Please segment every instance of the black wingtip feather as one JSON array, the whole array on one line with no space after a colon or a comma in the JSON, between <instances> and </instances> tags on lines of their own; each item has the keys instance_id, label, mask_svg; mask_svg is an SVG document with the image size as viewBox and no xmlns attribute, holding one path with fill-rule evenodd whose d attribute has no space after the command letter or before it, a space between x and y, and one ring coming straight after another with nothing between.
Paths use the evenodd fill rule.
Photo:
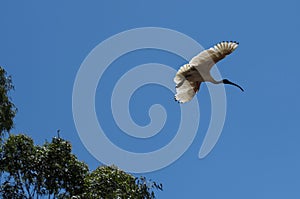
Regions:
<instances>
[{"instance_id":1,"label":"black wingtip feather","mask_svg":"<svg viewBox=\"0 0 300 199\"><path fill-rule=\"evenodd\" d=\"M239 45L239 42L230 40L231 41L223 41L216 44L216 45L222 43L234 43L238 45Z\"/></svg>"}]
</instances>

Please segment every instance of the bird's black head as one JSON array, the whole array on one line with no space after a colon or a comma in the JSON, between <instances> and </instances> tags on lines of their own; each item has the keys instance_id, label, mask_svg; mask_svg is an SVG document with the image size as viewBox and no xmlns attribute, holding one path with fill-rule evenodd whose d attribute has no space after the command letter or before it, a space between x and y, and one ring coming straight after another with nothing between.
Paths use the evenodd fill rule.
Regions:
<instances>
[{"instance_id":1,"label":"bird's black head","mask_svg":"<svg viewBox=\"0 0 300 199\"><path fill-rule=\"evenodd\" d=\"M242 90L240 91L244 91L244 89L240 86L232 82L227 79L223 79L222 81L224 84L228 84L238 87L240 89Z\"/></svg>"}]
</instances>

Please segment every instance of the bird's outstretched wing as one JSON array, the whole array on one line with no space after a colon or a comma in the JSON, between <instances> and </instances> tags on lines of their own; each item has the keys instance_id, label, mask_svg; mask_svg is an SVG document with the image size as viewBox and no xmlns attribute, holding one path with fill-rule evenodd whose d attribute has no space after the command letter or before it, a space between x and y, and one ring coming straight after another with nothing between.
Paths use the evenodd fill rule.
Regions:
<instances>
[{"instance_id":1,"label":"bird's outstretched wing","mask_svg":"<svg viewBox=\"0 0 300 199\"><path fill-rule=\"evenodd\" d=\"M198 67L202 67L202 70L206 70L209 71L215 63L216 63L225 57L230 54L237 48L239 43L234 41L223 41L208 49L203 51L196 56L191 59L189 63L190 64L194 66L198 69L201 69Z\"/></svg>"},{"instance_id":2,"label":"bird's outstretched wing","mask_svg":"<svg viewBox=\"0 0 300 199\"><path fill-rule=\"evenodd\" d=\"M177 73L174 79L174 81L176 84L176 91L175 100L181 103L184 103L190 101L199 90L202 79L202 78L197 70L192 66L188 64L187 64L183 66L182 66Z\"/></svg>"},{"instance_id":3,"label":"bird's outstretched wing","mask_svg":"<svg viewBox=\"0 0 300 199\"><path fill-rule=\"evenodd\" d=\"M184 103L190 101L199 90L201 82L207 81L210 77L210 70L213 65L234 51L238 47L238 43L230 41L231 42L221 42L215 45L215 46L203 51L193 58L189 63L181 67L176 74L174 81L176 84L176 89L175 100Z\"/></svg>"}]
</instances>

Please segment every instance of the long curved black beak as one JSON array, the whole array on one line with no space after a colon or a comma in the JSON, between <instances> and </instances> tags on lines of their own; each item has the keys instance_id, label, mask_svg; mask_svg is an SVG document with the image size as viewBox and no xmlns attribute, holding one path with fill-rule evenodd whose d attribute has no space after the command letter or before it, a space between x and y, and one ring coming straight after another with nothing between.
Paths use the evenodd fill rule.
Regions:
<instances>
[{"instance_id":1,"label":"long curved black beak","mask_svg":"<svg viewBox=\"0 0 300 199\"><path fill-rule=\"evenodd\" d=\"M237 87L242 91L244 91L244 89L240 86L226 79L224 79L223 82L225 84L229 84Z\"/></svg>"}]
</instances>

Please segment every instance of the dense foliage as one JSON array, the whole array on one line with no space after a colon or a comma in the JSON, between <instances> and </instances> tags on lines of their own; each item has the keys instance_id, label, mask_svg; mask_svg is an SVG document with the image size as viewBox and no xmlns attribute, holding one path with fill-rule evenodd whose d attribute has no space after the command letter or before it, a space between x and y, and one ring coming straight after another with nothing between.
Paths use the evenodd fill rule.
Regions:
<instances>
[{"instance_id":1,"label":"dense foliage","mask_svg":"<svg viewBox=\"0 0 300 199\"><path fill-rule=\"evenodd\" d=\"M109 198L117 198L150 199L156 198L152 189L157 189L162 190L162 185L151 181L147 181L145 177L136 178L132 175L125 172L119 169L115 166L99 166L96 170L89 172L87 165L77 159L75 155L71 153L71 144L63 139L54 137L50 143L46 142L43 146L34 145L33 139L25 135L22 134L18 135L10 135L2 147L0 166L2 175L1 180L0 194L1 198L24 198L28 199L48 197L49 198L76 198L80 199Z\"/></svg>"},{"instance_id":2,"label":"dense foliage","mask_svg":"<svg viewBox=\"0 0 300 199\"><path fill-rule=\"evenodd\" d=\"M84 163L77 160L76 156L71 153L71 147L70 143L60 138L53 138L51 143L46 143L42 146L35 146L32 139L25 135L10 135L8 139L4 144L2 148L2 157L0 163L2 175L1 193L3 198L39 198L46 195L52 198L67 198L73 195L77 195L83 193L84 183L84 179L88 172L88 167Z\"/></svg>"},{"instance_id":3,"label":"dense foliage","mask_svg":"<svg viewBox=\"0 0 300 199\"><path fill-rule=\"evenodd\" d=\"M155 198L154 192L152 190L153 188L157 189L162 190L162 185L154 182L148 181L144 177L136 178L132 175L128 174L114 166L102 166L104 167L99 167L94 171L89 174L85 179L86 186L86 190L82 196L82 198L120 198L145 199L151 199Z\"/></svg>"},{"instance_id":4,"label":"dense foliage","mask_svg":"<svg viewBox=\"0 0 300 199\"><path fill-rule=\"evenodd\" d=\"M1 142L5 132L8 132L12 129L13 125L13 120L16 114L16 110L15 106L11 101L8 95L10 90L14 89L12 82L11 76L7 76L6 72L0 65L0 140Z\"/></svg>"}]
</instances>

